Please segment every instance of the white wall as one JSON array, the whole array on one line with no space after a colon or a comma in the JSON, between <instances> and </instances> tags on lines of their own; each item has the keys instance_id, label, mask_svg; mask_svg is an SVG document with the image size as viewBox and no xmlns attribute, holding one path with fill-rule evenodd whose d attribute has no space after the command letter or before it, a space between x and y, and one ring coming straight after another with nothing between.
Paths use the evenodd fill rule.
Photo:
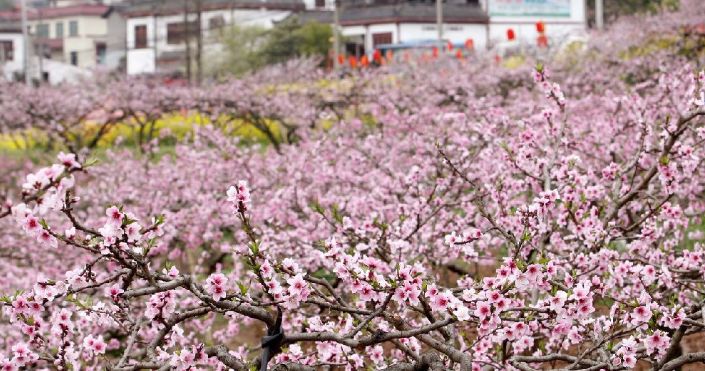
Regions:
<instances>
[{"instance_id":1,"label":"white wall","mask_svg":"<svg viewBox=\"0 0 705 371\"><path fill-rule=\"evenodd\" d=\"M92 72L87 69L78 67L68 64L45 59L43 62L43 69L49 76L49 83L52 85L63 83L75 83L81 81L79 80L90 78Z\"/></svg>"},{"instance_id":2,"label":"white wall","mask_svg":"<svg viewBox=\"0 0 705 371\"><path fill-rule=\"evenodd\" d=\"M153 73L156 71L155 64L154 49L134 49L128 51L127 58L127 74L129 75Z\"/></svg>"},{"instance_id":3,"label":"white wall","mask_svg":"<svg viewBox=\"0 0 705 371\"><path fill-rule=\"evenodd\" d=\"M56 27L56 23L63 23L63 37L70 37L70 23L73 21L77 22L78 28L78 36L85 37L105 36L108 32L108 28L107 19L100 16L77 16L71 16L39 20L29 20L30 28L34 34L36 33L38 25L40 24L48 26L49 38L57 38Z\"/></svg>"},{"instance_id":4,"label":"white wall","mask_svg":"<svg viewBox=\"0 0 705 371\"><path fill-rule=\"evenodd\" d=\"M64 57L60 62L71 64L71 56L72 52L75 52L77 56L77 66L84 68L93 68L96 64L96 51L94 39L79 37L69 37L64 39Z\"/></svg>"},{"instance_id":5,"label":"white wall","mask_svg":"<svg viewBox=\"0 0 705 371\"><path fill-rule=\"evenodd\" d=\"M4 33L0 32L0 41L11 41L13 44L13 49L14 57L12 61L9 61L2 65L2 75L7 79L12 79L15 72L20 72L23 70L24 62L24 45L22 41L22 35L18 33Z\"/></svg>"},{"instance_id":6,"label":"white wall","mask_svg":"<svg viewBox=\"0 0 705 371\"><path fill-rule=\"evenodd\" d=\"M354 36L365 35L366 33L367 27L365 26L342 26L341 28L341 32L343 36Z\"/></svg>"},{"instance_id":7,"label":"white wall","mask_svg":"<svg viewBox=\"0 0 705 371\"><path fill-rule=\"evenodd\" d=\"M303 0L303 1L307 10L319 9L321 8L316 8L315 3L316 5L316 0ZM329 9L330 10L334 9L334 1L336 0L325 0L325 9Z\"/></svg>"}]
</instances>

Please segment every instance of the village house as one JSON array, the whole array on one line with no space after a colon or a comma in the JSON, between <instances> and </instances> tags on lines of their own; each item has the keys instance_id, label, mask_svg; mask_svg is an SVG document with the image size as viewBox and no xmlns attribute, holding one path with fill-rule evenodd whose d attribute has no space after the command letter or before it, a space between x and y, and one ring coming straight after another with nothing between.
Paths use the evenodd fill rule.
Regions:
<instances>
[{"instance_id":1,"label":"village house","mask_svg":"<svg viewBox=\"0 0 705 371\"><path fill-rule=\"evenodd\" d=\"M198 24L198 11L193 6L185 10L183 2L141 1L127 7L122 13L126 20L127 44L127 74L168 74L183 70L187 60L193 59L195 44L198 33L202 31L204 53L208 53L218 46L218 39L227 27L233 25L244 26L258 26L269 28L292 13L304 10L304 3L297 0L200 0L201 25Z\"/></svg>"},{"instance_id":2,"label":"village house","mask_svg":"<svg viewBox=\"0 0 705 371\"><path fill-rule=\"evenodd\" d=\"M510 45L535 45L540 36L546 36L546 42L560 43L571 35L584 32L587 26L585 0L445 0L442 5L443 41L462 46L471 44L475 50L483 50ZM436 0L346 0L338 2L341 33L345 39L344 53L353 55L370 54L381 45L399 44L414 45L419 43L437 41L438 37ZM314 21L333 24L334 0L306 0L307 11L296 15L303 22ZM537 29L538 22L547 30L542 34Z\"/></svg>"}]
</instances>

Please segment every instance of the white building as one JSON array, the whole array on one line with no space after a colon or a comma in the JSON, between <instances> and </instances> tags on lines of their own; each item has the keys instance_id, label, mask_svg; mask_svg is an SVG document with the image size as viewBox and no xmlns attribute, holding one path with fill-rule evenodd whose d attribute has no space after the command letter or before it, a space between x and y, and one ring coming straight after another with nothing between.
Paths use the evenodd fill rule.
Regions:
<instances>
[{"instance_id":1,"label":"white building","mask_svg":"<svg viewBox=\"0 0 705 371\"><path fill-rule=\"evenodd\" d=\"M505 48L522 45L536 45L539 35L535 24L540 21L544 24L546 37L549 43L558 43L573 34L584 33L587 26L586 13L586 0L445 0L443 6L443 39L457 45L463 45L471 38L475 50L485 50L498 46ZM403 44L437 40L438 36L435 0L347 0L341 2L340 17L341 32L348 42L345 48L345 54L371 54L378 45ZM303 22L316 21L324 23L332 23L333 0L306 0L307 11L298 15ZM507 35L509 30L514 34L514 41L509 41Z\"/></svg>"},{"instance_id":2,"label":"white building","mask_svg":"<svg viewBox=\"0 0 705 371\"><path fill-rule=\"evenodd\" d=\"M44 60L50 60L55 63L48 64L64 63L83 69L92 69L97 68L110 70L119 69L124 62L125 51L124 42L124 22L113 6L95 3L71 3L61 1L55 6L28 9L28 28L30 39L30 53L42 59L39 63L41 70ZM21 17L19 8L1 12L0 17L19 24Z\"/></svg>"},{"instance_id":3,"label":"white building","mask_svg":"<svg viewBox=\"0 0 705 371\"><path fill-rule=\"evenodd\" d=\"M0 22L0 77L10 81L20 81L24 80L25 64L24 45L22 32L20 27L14 23ZM35 53L29 53L27 67L30 80L37 82L41 79L51 84L57 84L67 82L75 82L90 77L91 71L88 69L75 66L65 63L46 58L41 60Z\"/></svg>"},{"instance_id":4,"label":"white building","mask_svg":"<svg viewBox=\"0 0 705 371\"><path fill-rule=\"evenodd\" d=\"M197 25L196 9L189 9L188 21L184 22L185 11L181 2L154 2L144 1L127 8L122 12L126 20L127 36L127 73L131 75L156 73L165 74L184 70L186 63L186 41L189 40L192 56L196 47L195 41L198 29L202 29L204 44L204 55L218 46L219 37L227 26L231 25L272 27L275 23L287 17L293 12L304 10L303 2L296 0L252 0L248 1L218 0L202 0L201 11L201 27Z\"/></svg>"},{"instance_id":5,"label":"white building","mask_svg":"<svg viewBox=\"0 0 705 371\"><path fill-rule=\"evenodd\" d=\"M334 10L335 6L335 0L303 0L304 5L305 3L305 8L308 10L315 10L313 9L322 10Z\"/></svg>"},{"instance_id":6,"label":"white building","mask_svg":"<svg viewBox=\"0 0 705 371\"><path fill-rule=\"evenodd\" d=\"M86 69L96 68L115 69L119 68L124 57L124 27L122 19L115 11L113 7L100 4L80 4L70 5L65 6L44 8L29 11L29 19L30 31L33 37L33 42L38 48L37 55L42 51L43 56L53 60Z\"/></svg>"},{"instance_id":7,"label":"white building","mask_svg":"<svg viewBox=\"0 0 705 371\"><path fill-rule=\"evenodd\" d=\"M15 22L0 22L0 72L5 79L13 79L15 72L23 70L24 62L24 45L22 39L22 34L20 25Z\"/></svg>"},{"instance_id":8,"label":"white building","mask_svg":"<svg viewBox=\"0 0 705 371\"><path fill-rule=\"evenodd\" d=\"M345 53L355 55L370 54L380 45L411 43L422 41L437 40L438 32L436 21L436 8L435 1L413 0L409 1L395 0L350 0L342 2L340 12L341 33L346 37ZM468 39L472 39L476 48L486 48L489 19L484 11L476 1L456 0L449 0L443 4L443 39L462 46ZM333 1L312 1L308 0L308 11L299 15L302 21L332 22L332 14Z\"/></svg>"},{"instance_id":9,"label":"white building","mask_svg":"<svg viewBox=\"0 0 705 371\"><path fill-rule=\"evenodd\" d=\"M351 9L350 16L343 16L341 22L343 36L351 38L359 38L363 43L368 54L381 44L396 44L438 39L438 31L434 4L405 4L403 5L388 5L376 7L365 8L355 11ZM452 3L443 5L444 14L443 21L443 39L455 44L464 44L468 39L472 39L475 47L485 49L488 19L479 6Z\"/></svg>"}]
</instances>

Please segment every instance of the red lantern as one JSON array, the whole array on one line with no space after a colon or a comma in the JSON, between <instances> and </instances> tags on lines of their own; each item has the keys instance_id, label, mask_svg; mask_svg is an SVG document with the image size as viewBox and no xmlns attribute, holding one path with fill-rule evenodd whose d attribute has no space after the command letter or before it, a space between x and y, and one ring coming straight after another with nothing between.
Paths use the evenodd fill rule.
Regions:
<instances>
[{"instance_id":1,"label":"red lantern","mask_svg":"<svg viewBox=\"0 0 705 371\"><path fill-rule=\"evenodd\" d=\"M369 60L367 56L368 55L363 55L360 60L360 63L362 67L368 67L369 65Z\"/></svg>"},{"instance_id":2,"label":"red lantern","mask_svg":"<svg viewBox=\"0 0 705 371\"><path fill-rule=\"evenodd\" d=\"M465 43L465 48L469 50L475 49L474 48L474 42L472 38L468 38Z\"/></svg>"},{"instance_id":3,"label":"red lantern","mask_svg":"<svg viewBox=\"0 0 705 371\"><path fill-rule=\"evenodd\" d=\"M375 49L373 53L373 59L376 63L381 64L382 62L382 55L380 51L381 50Z\"/></svg>"},{"instance_id":4,"label":"red lantern","mask_svg":"<svg viewBox=\"0 0 705 371\"><path fill-rule=\"evenodd\" d=\"M548 38L543 34L542 34L537 37L537 46L540 47L548 47Z\"/></svg>"},{"instance_id":5,"label":"red lantern","mask_svg":"<svg viewBox=\"0 0 705 371\"><path fill-rule=\"evenodd\" d=\"M354 56L350 56L349 59L349 63L350 67L354 69L357 68L357 58Z\"/></svg>"},{"instance_id":6,"label":"red lantern","mask_svg":"<svg viewBox=\"0 0 705 371\"><path fill-rule=\"evenodd\" d=\"M458 49L456 52L456 57L458 60L462 60L463 58L464 57L461 49Z\"/></svg>"},{"instance_id":7,"label":"red lantern","mask_svg":"<svg viewBox=\"0 0 705 371\"><path fill-rule=\"evenodd\" d=\"M536 28L537 32L541 34L545 32L545 25L542 21L538 21L536 24Z\"/></svg>"},{"instance_id":8,"label":"red lantern","mask_svg":"<svg viewBox=\"0 0 705 371\"><path fill-rule=\"evenodd\" d=\"M344 55L340 54L339 53L337 60L338 58L338 64L340 65L344 65L345 63L345 59Z\"/></svg>"},{"instance_id":9,"label":"red lantern","mask_svg":"<svg viewBox=\"0 0 705 371\"><path fill-rule=\"evenodd\" d=\"M447 45L447 49L450 51L452 51L454 48L453 44L451 43L453 42L448 41Z\"/></svg>"},{"instance_id":10,"label":"red lantern","mask_svg":"<svg viewBox=\"0 0 705 371\"><path fill-rule=\"evenodd\" d=\"M432 56L433 58L437 58L439 55L439 51L438 47L433 47L432 52Z\"/></svg>"},{"instance_id":11,"label":"red lantern","mask_svg":"<svg viewBox=\"0 0 705 371\"><path fill-rule=\"evenodd\" d=\"M509 28L507 31L507 39L510 41L514 41L516 37L515 33L513 29Z\"/></svg>"}]
</instances>

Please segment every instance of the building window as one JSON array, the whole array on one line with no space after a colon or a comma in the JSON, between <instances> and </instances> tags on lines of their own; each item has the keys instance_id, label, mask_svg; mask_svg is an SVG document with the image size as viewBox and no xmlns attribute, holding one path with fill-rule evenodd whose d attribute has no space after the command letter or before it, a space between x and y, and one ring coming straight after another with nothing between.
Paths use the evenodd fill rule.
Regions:
<instances>
[{"instance_id":1,"label":"building window","mask_svg":"<svg viewBox=\"0 0 705 371\"><path fill-rule=\"evenodd\" d=\"M0 41L0 61L13 61L14 59L14 46L12 41Z\"/></svg>"},{"instance_id":2,"label":"building window","mask_svg":"<svg viewBox=\"0 0 705 371\"><path fill-rule=\"evenodd\" d=\"M147 48L148 44L147 37L147 26L145 25L139 25L134 27L134 39L135 49L138 49Z\"/></svg>"},{"instance_id":3,"label":"building window","mask_svg":"<svg viewBox=\"0 0 705 371\"><path fill-rule=\"evenodd\" d=\"M391 31L386 33L376 33L372 35L373 47L374 48L375 48L379 45L386 44L392 44L393 40L392 39L392 35Z\"/></svg>"},{"instance_id":4,"label":"building window","mask_svg":"<svg viewBox=\"0 0 705 371\"><path fill-rule=\"evenodd\" d=\"M47 24L38 24L36 28L36 36L40 38L49 38L49 25Z\"/></svg>"},{"instance_id":5,"label":"building window","mask_svg":"<svg viewBox=\"0 0 705 371\"><path fill-rule=\"evenodd\" d=\"M57 22L55 26L55 37L58 38L63 38L64 36L64 23L62 22Z\"/></svg>"},{"instance_id":6,"label":"building window","mask_svg":"<svg viewBox=\"0 0 705 371\"><path fill-rule=\"evenodd\" d=\"M69 36L74 37L78 36L79 32L78 27L78 21L73 20L75 21L69 21Z\"/></svg>"},{"instance_id":7,"label":"building window","mask_svg":"<svg viewBox=\"0 0 705 371\"><path fill-rule=\"evenodd\" d=\"M96 44L96 63L100 65L106 64L106 60L107 50L106 44L101 42Z\"/></svg>"},{"instance_id":8,"label":"building window","mask_svg":"<svg viewBox=\"0 0 705 371\"><path fill-rule=\"evenodd\" d=\"M315 3L315 7L318 8L324 8L326 4L324 3L327 1L323 0L316 0Z\"/></svg>"},{"instance_id":9,"label":"building window","mask_svg":"<svg viewBox=\"0 0 705 371\"><path fill-rule=\"evenodd\" d=\"M71 65L77 66L78 64L78 52L76 51L71 51L70 54L70 61Z\"/></svg>"},{"instance_id":10,"label":"building window","mask_svg":"<svg viewBox=\"0 0 705 371\"><path fill-rule=\"evenodd\" d=\"M190 22L186 23L181 22L177 23L171 23L167 25L167 44L180 44L184 43L186 39L187 34L189 38L193 38L196 36L195 33L198 28L197 22Z\"/></svg>"}]
</instances>

